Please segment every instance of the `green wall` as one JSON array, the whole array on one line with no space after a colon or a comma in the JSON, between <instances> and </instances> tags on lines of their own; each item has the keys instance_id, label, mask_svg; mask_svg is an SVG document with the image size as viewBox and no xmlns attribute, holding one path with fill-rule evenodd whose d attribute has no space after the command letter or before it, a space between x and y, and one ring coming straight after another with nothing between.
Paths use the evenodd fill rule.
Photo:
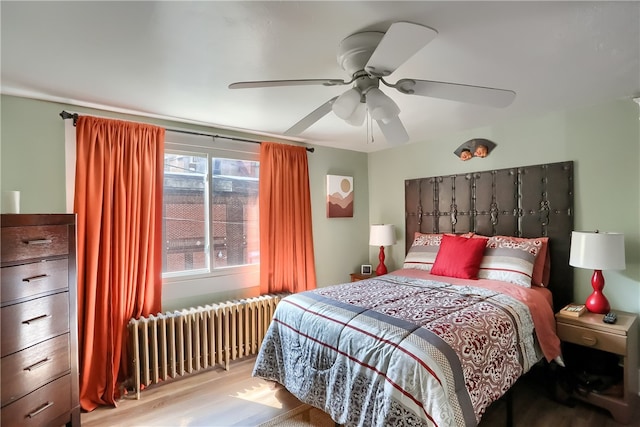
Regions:
<instances>
[{"instance_id":1,"label":"green wall","mask_svg":"<svg viewBox=\"0 0 640 427\"><path fill-rule=\"evenodd\" d=\"M1 128L0 139L0 190L21 190L21 213L65 213L65 183L64 122L59 115L62 110L156 124L170 128L190 129L202 132L257 139L255 136L218 129L139 117L56 103L3 95L0 99ZM368 262L369 194L366 153L320 147L315 147L315 153L308 153L312 204L314 247L318 286L325 286L349 281L349 273L358 271L360 265ZM354 217L328 219L325 212L326 174L346 175L354 177ZM212 280L212 288L209 292L181 289L180 293L189 295L179 298L163 299L163 310L171 310L225 300L258 295L258 285L235 292L215 292L215 282L228 279L220 276Z\"/></svg>"},{"instance_id":2,"label":"green wall","mask_svg":"<svg viewBox=\"0 0 640 427\"><path fill-rule=\"evenodd\" d=\"M398 242L387 250L387 265L390 270L401 267L404 255L404 179L573 160L575 168L575 230L599 230L625 233L626 271L605 271L606 284L605 293L614 309L640 314L640 126L638 106L632 100L620 100L577 110L552 112L482 128L457 133L370 154L319 147L309 157L316 267L319 287L348 281L348 274L359 270L361 264L377 265L378 250L368 246L368 231L370 223L391 223L396 225ZM186 128L205 132L247 137L251 136L205 127L126 115L55 103L2 95L0 102L1 125L0 142L0 189L21 191L21 208L24 213L49 212L65 212L64 159L64 124L58 113L63 110L152 123L168 127ZM326 174L354 176L355 205L353 218L325 218ZM475 136L494 140L498 145L489 157L462 162L452 154L459 144ZM208 293L163 302L164 309L178 308L255 294L258 288L249 288L240 292ZM590 292L590 270L575 269L574 294L577 301L585 300Z\"/></svg>"},{"instance_id":3,"label":"green wall","mask_svg":"<svg viewBox=\"0 0 640 427\"><path fill-rule=\"evenodd\" d=\"M370 154L369 159L369 185L373 190L370 195L370 217L373 222L393 223L399 228L397 244L391 248L393 267L401 267L404 254L404 190L404 183L406 179L574 160L575 230L599 230L625 233L626 271L605 271L606 286L604 291L614 309L640 313L640 126L638 106L631 100L624 100L572 111L560 111L473 130ZM489 156L483 159L476 158L463 162L451 153L463 142L475 137L489 139L499 144ZM591 291L590 279L591 271L575 268L574 296L577 301L585 300ZM370 250L370 258L375 260L376 252Z\"/></svg>"},{"instance_id":4,"label":"green wall","mask_svg":"<svg viewBox=\"0 0 640 427\"><path fill-rule=\"evenodd\" d=\"M408 179L574 160L575 230L598 230L620 232L625 234L626 267L624 271L604 271L606 283L604 292L614 309L640 314L640 113L637 105L631 100L621 100L572 111L559 111L459 133L375 153L369 154L370 217L372 222L396 223L398 242L387 252L390 268L401 268L404 257L404 180ZM463 142L472 138L487 138L499 144L484 160L477 157L463 163L451 153ZM576 268L574 272L574 300L584 302L592 290L590 282L592 271ZM369 250L372 263L377 257L377 250Z\"/></svg>"},{"instance_id":5,"label":"green wall","mask_svg":"<svg viewBox=\"0 0 640 427\"><path fill-rule=\"evenodd\" d=\"M368 228L370 223L391 223L396 225L398 243L386 250L389 269L401 267L404 256L404 179L571 160L575 161L575 226L577 230L601 230L625 233L627 270L606 272L606 294L614 308L639 313L640 309L640 126L638 106L630 100L622 100L573 111L559 111L472 130L369 154L316 146L309 158L316 264L319 287L348 280L348 274L357 271L362 263L377 265L377 249L368 247ZM56 103L2 95L0 102L1 122L0 156L1 162L0 189L21 191L21 208L24 213L65 212L64 167L64 122L58 115L63 110L152 123L213 133L229 133L218 129L126 115ZM326 174L349 175L354 177L355 200L354 218L325 218ZM452 153L460 143L474 137L485 137L499 144L489 157L461 162ZM590 292L590 271L575 269L575 289L576 300L584 300ZM231 136L251 136L236 133ZM222 298L235 296L227 293Z\"/></svg>"}]
</instances>

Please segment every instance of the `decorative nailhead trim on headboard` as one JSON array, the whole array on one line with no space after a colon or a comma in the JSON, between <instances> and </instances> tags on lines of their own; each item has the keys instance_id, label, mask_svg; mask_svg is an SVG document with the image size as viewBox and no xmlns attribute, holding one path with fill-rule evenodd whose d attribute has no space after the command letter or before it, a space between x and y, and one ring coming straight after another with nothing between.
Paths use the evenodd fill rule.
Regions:
<instances>
[{"instance_id":1,"label":"decorative nailhead trim on headboard","mask_svg":"<svg viewBox=\"0 0 640 427\"><path fill-rule=\"evenodd\" d=\"M573 299L573 271L568 262L574 217L573 161L467 173L463 174L405 180L405 235L406 252L410 248L415 232L430 233L457 233L474 232L485 235L507 235L521 237L549 237L551 254L551 278L549 286L554 294L554 304L558 309Z\"/></svg>"}]
</instances>

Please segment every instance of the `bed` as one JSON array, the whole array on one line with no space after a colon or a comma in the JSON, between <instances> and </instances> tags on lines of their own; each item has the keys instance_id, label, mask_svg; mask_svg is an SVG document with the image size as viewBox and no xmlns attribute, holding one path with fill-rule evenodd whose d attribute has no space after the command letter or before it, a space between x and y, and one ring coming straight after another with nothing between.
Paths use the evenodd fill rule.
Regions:
<instances>
[{"instance_id":1,"label":"bed","mask_svg":"<svg viewBox=\"0 0 640 427\"><path fill-rule=\"evenodd\" d=\"M256 360L253 375L279 382L302 401L327 412L338 424L353 425L477 426L486 408L506 393L520 377L541 360L552 360L560 355L560 343L555 333L554 310L571 299L572 279L568 263L569 238L573 224L572 162L566 162L452 176L407 180L405 191L405 227L407 250L403 267L386 275L290 295L279 303Z\"/></svg>"}]
</instances>

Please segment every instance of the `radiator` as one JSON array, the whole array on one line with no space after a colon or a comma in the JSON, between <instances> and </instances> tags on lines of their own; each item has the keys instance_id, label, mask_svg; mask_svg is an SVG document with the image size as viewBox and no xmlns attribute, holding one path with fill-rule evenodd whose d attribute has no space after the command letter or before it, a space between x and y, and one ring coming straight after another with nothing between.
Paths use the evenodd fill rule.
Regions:
<instances>
[{"instance_id":1,"label":"radiator","mask_svg":"<svg viewBox=\"0 0 640 427\"><path fill-rule=\"evenodd\" d=\"M274 294L169 312L131 320L128 325L132 348L132 380L136 395L136 399L140 399L140 391L147 386L219 366L228 370L230 361L257 353L273 316L276 306L287 294Z\"/></svg>"}]
</instances>

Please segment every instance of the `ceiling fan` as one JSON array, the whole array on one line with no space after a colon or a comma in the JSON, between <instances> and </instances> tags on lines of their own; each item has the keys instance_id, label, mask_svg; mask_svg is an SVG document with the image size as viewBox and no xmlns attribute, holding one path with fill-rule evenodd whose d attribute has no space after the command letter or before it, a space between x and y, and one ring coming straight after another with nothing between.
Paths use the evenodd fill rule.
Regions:
<instances>
[{"instance_id":1,"label":"ceiling fan","mask_svg":"<svg viewBox=\"0 0 640 427\"><path fill-rule=\"evenodd\" d=\"M405 128L399 117L400 110L396 103L379 88L379 82L404 94L424 96L496 107L506 107L514 100L515 92L509 90L453 83L405 78L398 80L394 85L384 79L437 36L436 31L428 27L407 22L396 22L391 25L386 33L372 31L356 33L345 38L339 45L337 59L340 66L351 76L351 80L329 79L283 80L235 82L229 85L230 89L313 85L336 86L354 84L351 88L340 95L332 98L303 118L283 134L290 136L299 135L331 111L351 125L358 126L363 124L367 113L377 123L386 139L389 143L396 144L407 142L409 137Z\"/></svg>"}]
</instances>

